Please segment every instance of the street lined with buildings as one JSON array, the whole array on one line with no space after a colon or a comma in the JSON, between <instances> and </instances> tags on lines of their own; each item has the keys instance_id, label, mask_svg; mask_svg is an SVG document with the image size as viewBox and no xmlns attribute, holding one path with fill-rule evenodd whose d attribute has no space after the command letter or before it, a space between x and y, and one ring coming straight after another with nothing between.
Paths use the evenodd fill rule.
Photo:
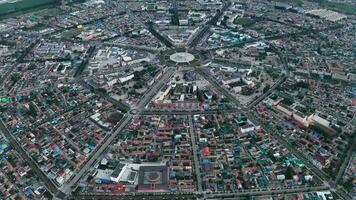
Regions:
<instances>
[{"instance_id":1,"label":"street lined with buildings","mask_svg":"<svg viewBox=\"0 0 356 200\"><path fill-rule=\"evenodd\" d=\"M356 97L353 42L355 25L354 5L350 1L336 0L332 2L289 1L227 0L155 1L133 0L119 1L101 0L28 2L24 0L10 3L0 2L0 133L0 167L4 170L0 175L0 199L237 199L241 198L298 199L352 199L355 195L355 129Z\"/></svg>"}]
</instances>

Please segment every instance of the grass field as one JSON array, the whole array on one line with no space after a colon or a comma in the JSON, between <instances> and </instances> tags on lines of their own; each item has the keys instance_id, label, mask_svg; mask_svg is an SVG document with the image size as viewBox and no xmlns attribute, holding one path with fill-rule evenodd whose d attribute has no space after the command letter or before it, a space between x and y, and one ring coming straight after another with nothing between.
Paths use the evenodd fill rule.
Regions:
<instances>
[{"instance_id":1,"label":"grass field","mask_svg":"<svg viewBox=\"0 0 356 200\"><path fill-rule=\"evenodd\" d=\"M346 14L356 15L356 6L352 5L335 2L330 1L326 0L309 0L309 1L318 3L323 8ZM271 1L286 3L297 5L301 5L303 2L308 0L273 0Z\"/></svg>"},{"instance_id":2,"label":"grass field","mask_svg":"<svg viewBox=\"0 0 356 200\"><path fill-rule=\"evenodd\" d=\"M78 28L76 29L75 29L63 32L62 35L63 38L67 39L71 39L79 35L83 30L83 29Z\"/></svg>"},{"instance_id":3,"label":"grass field","mask_svg":"<svg viewBox=\"0 0 356 200\"><path fill-rule=\"evenodd\" d=\"M56 7L52 8L50 8L41 10L37 12L36 13L37 16L50 17L57 16L63 13L63 10L60 9Z\"/></svg>"},{"instance_id":4,"label":"grass field","mask_svg":"<svg viewBox=\"0 0 356 200\"><path fill-rule=\"evenodd\" d=\"M22 0L12 3L6 3L0 4L0 15L5 15L11 13L23 11L37 7L53 3L54 4L58 1L56 0Z\"/></svg>"},{"instance_id":5,"label":"grass field","mask_svg":"<svg viewBox=\"0 0 356 200\"><path fill-rule=\"evenodd\" d=\"M242 18L236 18L233 23L236 24L240 25L244 27L248 27L251 26L256 23L256 20L250 18L244 17L240 17Z\"/></svg>"},{"instance_id":6,"label":"grass field","mask_svg":"<svg viewBox=\"0 0 356 200\"><path fill-rule=\"evenodd\" d=\"M356 6L347 4L339 3L335 2L331 2L327 0L312 0L315 2L319 3L320 6L324 8L336 11L342 13L347 14L356 15Z\"/></svg>"},{"instance_id":7,"label":"grass field","mask_svg":"<svg viewBox=\"0 0 356 200\"><path fill-rule=\"evenodd\" d=\"M298 5L301 5L303 2L303 0L272 0L276 2L286 3Z\"/></svg>"}]
</instances>

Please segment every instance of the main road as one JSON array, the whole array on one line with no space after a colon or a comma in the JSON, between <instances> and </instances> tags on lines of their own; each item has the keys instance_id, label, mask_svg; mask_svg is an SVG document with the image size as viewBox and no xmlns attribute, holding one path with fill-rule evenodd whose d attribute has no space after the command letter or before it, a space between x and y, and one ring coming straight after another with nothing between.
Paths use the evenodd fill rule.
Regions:
<instances>
[{"instance_id":1,"label":"main road","mask_svg":"<svg viewBox=\"0 0 356 200\"><path fill-rule=\"evenodd\" d=\"M173 48L174 47L174 43L169 39L165 36L160 33L155 29L153 25L154 23L148 20L146 20L146 23L140 19L135 15L133 14L131 9L128 6L122 7L127 13L128 15L134 19L135 19L136 22L148 28L146 29L163 44L167 47L169 48Z\"/></svg>"},{"instance_id":2,"label":"main road","mask_svg":"<svg viewBox=\"0 0 356 200\"><path fill-rule=\"evenodd\" d=\"M263 130L269 130L268 132L272 134L273 137L277 139L277 141L284 145L289 151L302 160L305 165L327 185L329 185L329 181L330 177L323 171L318 168L302 153L286 140L278 131L271 127L267 124L261 121L259 117L255 116L255 112L251 112L251 108L247 108L243 107L242 111L246 114L250 121L256 125L260 125ZM216 87L218 92L223 95L227 97L230 101L234 103L238 106L240 106L240 102L236 98L236 97L232 95L216 81L216 79L209 74L204 70L200 68L196 68L197 72L200 74L209 82L215 87ZM351 199L350 195L346 193L343 188L334 188L337 189L335 193L345 199Z\"/></svg>"},{"instance_id":3,"label":"main road","mask_svg":"<svg viewBox=\"0 0 356 200\"><path fill-rule=\"evenodd\" d=\"M342 176L343 176L347 167L351 161L352 157L353 159L353 154L355 153L356 147L356 138L355 136L352 142L350 147L349 145L349 148L343 162L335 179L335 184L337 184L342 180ZM356 118L356 117L353 117L349 124L351 124Z\"/></svg>"},{"instance_id":4,"label":"main road","mask_svg":"<svg viewBox=\"0 0 356 200\"><path fill-rule=\"evenodd\" d=\"M199 159L198 154L199 149L197 145L194 130L194 126L193 122L192 117L191 115L188 115L189 124L189 128L191 143L192 143L191 147L192 147L195 172L197 180L198 193L199 192L203 192L201 175L200 168L200 163Z\"/></svg>"},{"instance_id":5,"label":"main road","mask_svg":"<svg viewBox=\"0 0 356 200\"><path fill-rule=\"evenodd\" d=\"M46 174L42 171L36 162L28 153L17 140L14 135L11 134L11 133L8 129L5 123L1 118L0 121L0 130L10 143L11 147L15 149L26 163L28 164L33 171L44 183L49 192L54 195L58 194L57 186L53 181L52 179L48 178ZM32 48L37 44L39 40L36 40L36 41L30 44L28 48L17 58L16 62L22 62L23 60ZM0 82L0 89L3 85L5 77L11 75L12 69L15 67L11 66L11 70L10 68L5 75L1 77Z\"/></svg>"},{"instance_id":6,"label":"main road","mask_svg":"<svg viewBox=\"0 0 356 200\"><path fill-rule=\"evenodd\" d=\"M76 170L74 177L73 177L65 184L60 188L61 191L67 195L70 195L74 187L80 179L97 161L99 157L106 149L112 142L125 126L132 120L132 116L127 115L126 113L123 118L119 121L118 126L116 126L110 135L106 137L106 138L102 144L94 153L83 165L77 172Z\"/></svg>"},{"instance_id":7,"label":"main road","mask_svg":"<svg viewBox=\"0 0 356 200\"><path fill-rule=\"evenodd\" d=\"M198 44L200 41L209 30L211 26L215 25L227 9L231 6L231 2L229 1L227 2L225 2L224 5L221 10L218 10L213 17L209 20L203 25L199 27L199 28L189 39L187 43L187 47L191 48L195 48Z\"/></svg>"},{"instance_id":8,"label":"main road","mask_svg":"<svg viewBox=\"0 0 356 200\"><path fill-rule=\"evenodd\" d=\"M134 116L127 112L123 117L113 129L110 135L106 137L106 138L101 145L93 154L83 165L68 182L59 189L66 195L70 195L75 186L82 176L93 166L98 162L98 158L104 153L109 145L114 141L117 136L123 129L133 118ZM168 68L162 76L161 79L156 82L146 93L138 104L137 108L138 114L150 101L154 96L165 84L175 71L174 69Z\"/></svg>"},{"instance_id":9,"label":"main road","mask_svg":"<svg viewBox=\"0 0 356 200\"><path fill-rule=\"evenodd\" d=\"M53 194L57 194L58 190L56 185L53 181L52 179L48 178L46 174L42 171L38 165L32 158L28 153L10 132L3 121L0 118L0 130L8 140L13 148L17 151L22 158L30 167L34 172L44 183L46 187Z\"/></svg>"},{"instance_id":10,"label":"main road","mask_svg":"<svg viewBox=\"0 0 356 200\"><path fill-rule=\"evenodd\" d=\"M199 27L199 28L190 38L186 46L190 48L195 48L204 36L209 30L209 28L217 23L227 9L231 6L231 2L229 1L224 3L222 10L218 10L213 17L209 20L203 25Z\"/></svg>"},{"instance_id":11,"label":"main road","mask_svg":"<svg viewBox=\"0 0 356 200\"><path fill-rule=\"evenodd\" d=\"M164 72L162 76L155 82L153 86L148 89L136 107L140 112L143 110L154 97L159 91L163 86L167 84L172 76L176 71L176 68L170 67L168 67L164 69Z\"/></svg>"},{"instance_id":12,"label":"main road","mask_svg":"<svg viewBox=\"0 0 356 200\"><path fill-rule=\"evenodd\" d=\"M330 189L326 186L318 186L314 187L305 187L289 189L268 190L253 190L240 192L230 193L219 193L209 194L205 194L205 199L238 199L243 197L254 196L274 195L283 194L290 194L303 192L318 191L324 191Z\"/></svg>"},{"instance_id":13,"label":"main road","mask_svg":"<svg viewBox=\"0 0 356 200\"><path fill-rule=\"evenodd\" d=\"M229 108L227 109L221 109L203 110L169 110L151 109L146 109L142 110L140 114L143 115L211 115L223 113L236 113L241 112L241 109L235 108Z\"/></svg>"},{"instance_id":14,"label":"main road","mask_svg":"<svg viewBox=\"0 0 356 200\"><path fill-rule=\"evenodd\" d=\"M266 189L262 190L247 190L236 192L206 193L208 192L188 192L184 193L174 192L170 193L166 192L158 193L137 193L127 194L105 193L98 193L84 194L76 195L74 199L89 200L93 200L104 199L109 200L113 199L120 200L128 200L151 199L169 199L174 200L195 199L199 199L198 196L203 198L201 199L240 199L245 197L254 196L274 195L285 194L295 194L303 192L320 191L326 191L330 189L326 186L317 186L313 187L304 187L289 189L284 189L270 190Z\"/></svg>"}]
</instances>

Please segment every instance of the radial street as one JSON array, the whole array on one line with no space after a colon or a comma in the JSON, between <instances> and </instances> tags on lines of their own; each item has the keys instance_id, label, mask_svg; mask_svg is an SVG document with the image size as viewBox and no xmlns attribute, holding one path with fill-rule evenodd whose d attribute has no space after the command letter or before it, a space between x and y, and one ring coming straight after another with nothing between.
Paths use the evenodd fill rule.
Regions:
<instances>
[{"instance_id":1,"label":"radial street","mask_svg":"<svg viewBox=\"0 0 356 200\"><path fill-rule=\"evenodd\" d=\"M105 152L107 148L114 140L117 136L122 130L134 117L128 113L124 115L124 117L119 121L117 126L113 130L109 136L107 136L104 142L94 153L90 158L75 174L73 178L71 178L69 182L61 187L60 190L64 193L68 195L70 194L76 184L85 173L97 162L101 155ZM149 102L159 90L163 87L167 80L175 71L171 69L169 69L162 75L161 79L154 84L147 92L137 106L138 110L138 114Z\"/></svg>"},{"instance_id":2,"label":"radial street","mask_svg":"<svg viewBox=\"0 0 356 200\"><path fill-rule=\"evenodd\" d=\"M72 190L75 185L80 179L95 163L99 157L106 149L121 131L132 119L132 116L128 116L126 115L120 120L119 125L114 132L109 135L105 140L104 142L90 158L80 169L80 170L76 172L73 178L67 183L63 185L60 189L62 192L68 195L70 194Z\"/></svg>"},{"instance_id":3,"label":"radial street","mask_svg":"<svg viewBox=\"0 0 356 200\"><path fill-rule=\"evenodd\" d=\"M225 0L216 10L215 6L209 15L211 18L200 24L196 28L184 46L180 43L174 43L175 39L171 39L171 35L167 34L167 30L161 32L161 25L157 25L155 19L150 15L136 17L136 12L141 12L130 5L123 6L119 4L123 11L115 10L99 17L95 17L81 25L95 25L98 21L109 20L114 16L127 15L137 23L143 25L138 29L145 28L162 44L154 43L153 47L145 46L135 42L128 44L118 43L116 39L110 38L100 41L82 41L80 45L90 45L90 47L82 57L82 62L74 74L76 82L93 91L95 98L100 97L111 103L116 110L128 110L101 143L90 156L66 183L60 187L46 172L42 171L36 159L27 152L18 139L17 135L12 134L7 127L5 122L0 119L0 131L6 137L10 144L26 162L34 173L38 176L55 199L137 199L150 198L190 199L194 197L206 199L232 199L247 198L251 196L258 196L327 190L331 190L342 199L353 199L352 195L347 193L341 184L342 178L355 150L356 137L346 153L346 157L341 166L335 180L331 180L331 176L314 165L312 160L309 156L292 145L289 140L285 138L283 133L264 121L253 109L291 76L288 66L285 48L277 48L274 43L269 41L313 34L322 36L322 32L334 30L347 26L340 23L328 27L316 28L306 28L301 25L290 24L285 21L276 20L272 17L261 17L257 15L243 14L251 18L288 25L294 29L302 29L298 31L286 32L282 34L254 38L231 46L223 45L205 48L205 44L199 45L201 41L207 38L222 17L232 19L227 15L232 4L232 0ZM77 196L71 196L78 183L106 154L110 149L108 148L131 121L141 115L179 115L187 117L189 126L189 131L193 161L193 169L196 176L196 190L187 192L135 193L118 194L114 193L82 193ZM260 127L273 137L291 153L300 159L313 174L323 181L323 185L314 187L296 186L292 188L278 188L272 187L261 189L235 190L239 192L207 192L204 187L200 165L200 147L196 137L193 118L194 115L213 115L222 113L244 113L253 124ZM121 102L114 100L110 96L84 81L81 76L83 72L89 65L97 49L113 46L150 53L150 60L158 54L165 59L166 63L159 65L163 73L160 78L155 77L154 85L150 85L137 104L129 107ZM224 58L213 58L217 50L225 50L246 45L246 43L265 42L280 59L282 71L281 75L268 90L245 106L241 105L239 100L206 69L211 62L223 64L242 65L239 62ZM234 104L231 109L202 110L163 110L147 108L149 104L160 91L170 80L175 73L184 69L188 71L195 71L203 77L215 88L217 93L224 96ZM41 40L50 40L54 42L63 42L60 37L53 38L60 32L77 29L76 25L64 28L54 24L59 29L42 37L21 50L19 55L12 62L11 66L0 79L0 92L7 77L11 75L19 63L25 64L34 60L27 57ZM169 11L173 17L171 25L179 26L179 13L182 6L174 0ZM45 116L45 120L38 120L22 132L31 131L29 127L35 127L63 114L63 110L52 115ZM59 94L64 100L66 108L67 104L65 95ZM73 146L77 145L71 140L67 140ZM64 130L62 137L69 137ZM198 67L202 62L207 64ZM32 86L31 90L39 90ZM218 27L226 26L222 23ZM69 56L65 61L70 61ZM61 92L57 89L57 94Z\"/></svg>"},{"instance_id":4,"label":"radial street","mask_svg":"<svg viewBox=\"0 0 356 200\"><path fill-rule=\"evenodd\" d=\"M21 157L28 163L31 168L36 174L45 184L52 194L56 194L58 192L57 189L57 188L54 182L46 176L37 164L32 158L33 157L29 156L27 152L16 139L10 132L2 120L0 120L0 130L9 141L13 148L17 150Z\"/></svg>"},{"instance_id":5,"label":"radial street","mask_svg":"<svg viewBox=\"0 0 356 200\"><path fill-rule=\"evenodd\" d=\"M313 164L298 150L287 141L286 141L284 137L279 134L272 129L261 122L259 118L254 115L254 113L251 113L251 110L243 109L244 113L246 114L250 121L252 121L255 125L259 125L265 130L270 130L269 133L270 133L282 144L297 157L302 160L305 165L324 181L324 183L328 184L329 178L323 171L319 169ZM238 106L240 106L239 101L224 88L219 85L214 78L203 70L199 68L197 68L197 72L207 79L213 86L217 88L220 93L227 97L227 98ZM346 194L343 189L338 189L336 193L346 199L351 199L350 195ZM274 89L276 88L275 86Z\"/></svg>"},{"instance_id":6,"label":"radial street","mask_svg":"<svg viewBox=\"0 0 356 200\"><path fill-rule=\"evenodd\" d=\"M196 143L196 140L194 130L194 126L193 122L192 117L191 115L188 115L189 125L189 129L192 146L194 163L194 166L197 180L198 192L202 192L203 191L202 187L202 183L200 169L200 164L198 154L199 149Z\"/></svg>"}]
</instances>

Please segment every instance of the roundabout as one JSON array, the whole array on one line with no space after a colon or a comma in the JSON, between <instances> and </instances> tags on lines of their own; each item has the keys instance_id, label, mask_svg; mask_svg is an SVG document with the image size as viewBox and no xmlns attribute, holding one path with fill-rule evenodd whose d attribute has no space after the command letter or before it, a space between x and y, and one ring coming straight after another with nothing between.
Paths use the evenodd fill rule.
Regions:
<instances>
[{"instance_id":1,"label":"roundabout","mask_svg":"<svg viewBox=\"0 0 356 200\"><path fill-rule=\"evenodd\" d=\"M194 60L195 58L196 57L192 54L187 52L179 52L175 53L171 55L170 56L170 60L177 63L188 63Z\"/></svg>"},{"instance_id":2,"label":"roundabout","mask_svg":"<svg viewBox=\"0 0 356 200\"><path fill-rule=\"evenodd\" d=\"M163 65L174 66L195 66L199 65L208 58L203 52L196 50L189 50L182 48L178 48L180 49L172 49L161 52L160 57L159 55L160 61Z\"/></svg>"}]
</instances>

